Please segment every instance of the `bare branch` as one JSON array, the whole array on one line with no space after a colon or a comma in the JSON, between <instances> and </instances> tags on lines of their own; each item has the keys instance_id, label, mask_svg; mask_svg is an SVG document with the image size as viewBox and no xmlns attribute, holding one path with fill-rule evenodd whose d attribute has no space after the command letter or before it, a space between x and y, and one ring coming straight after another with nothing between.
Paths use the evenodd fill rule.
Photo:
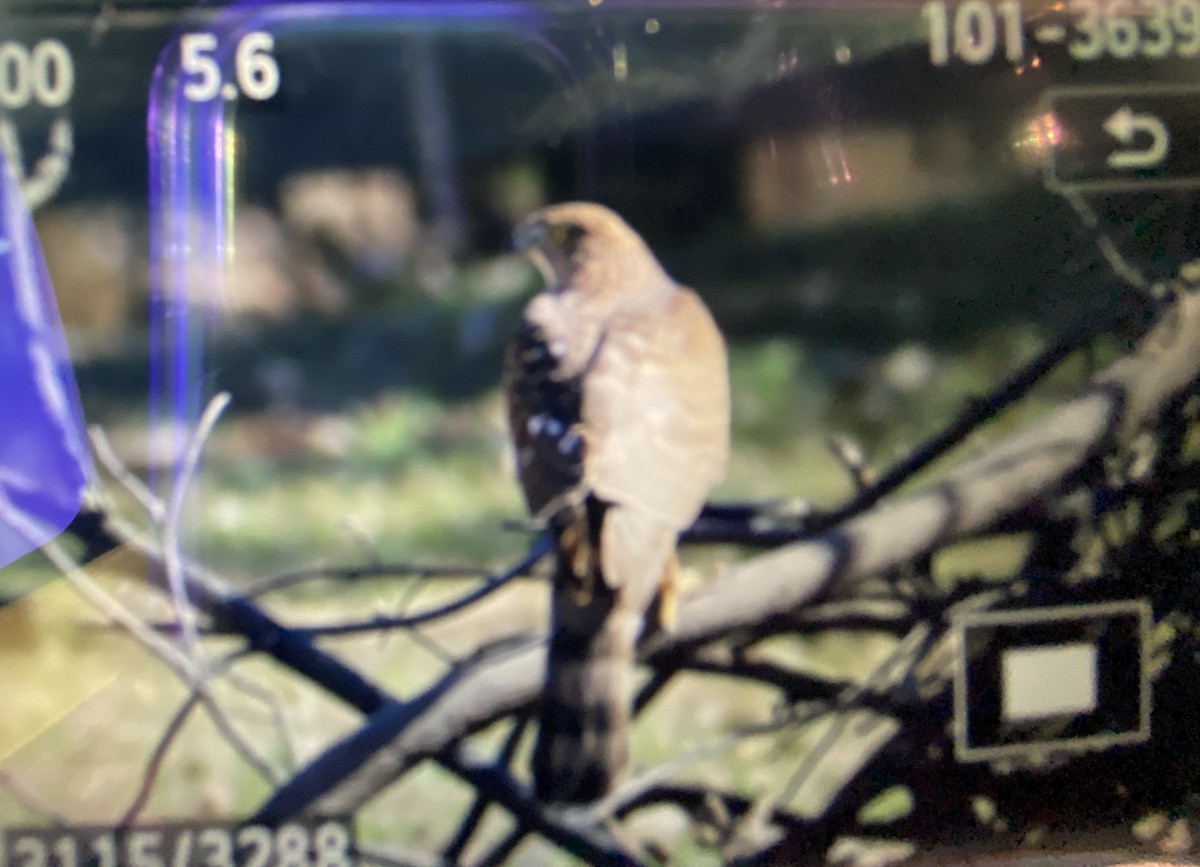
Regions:
<instances>
[{"instance_id":1,"label":"bare branch","mask_svg":"<svg viewBox=\"0 0 1200 867\"><path fill-rule=\"evenodd\" d=\"M448 602L411 615L393 616L377 615L364 620L326 624L296 625L288 627L294 634L308 638L355 635L366 632L408 629L443 619L473 605L509 584L515 579L529 575L537 565L552 549L552 541L548 533L543 532L537 536L524 556L512 566L498 573L483 573L488 576L480 586ZM221 623L199 630L206 635L239 634L240 630L234 624ZM382 565L378 567L349 567L342 571L348 574L393 574L393 568ZM312 576L330 574L329 570L312 569L290 574L305 578ZM260 585L246 595L253 597L277 587L264 588ZM464 571L448 566L443 575L463 575ZM157 624L158 628L165 628L166 624Z\"/></svg>"},{"instance_id":2,"label":"bare branch","mask_svg":"<svg viewBox=\"0 0 1200 867\"><path fill-rule=\"evenodd\" d=\"M675 803L695 813L705 810L714 799L729 818L741 817L753 807L754 802L742 796L730 793L715 792L711 789L688 785L660 785L640 793L637 798L623 805L619 812L621 816L627 815L635 810L648 805L660 803ZM803 832L810 825L803 818L777 808L770 814L770 820L784 827Z\"/></svg>"},{"instance_id":3,"label":"bare branch","mask_svg":"<svg viewBox=\"0 0 1200 867\"><path fill-rule=\"evenodd\" d=\"M362 768L373 763L390 750L387 745L397 729L420 730L426 739L441 741L436 748L423 753L422 758L438 755L463 734L462 730L449 737L445 727L447 722L436 713L440 700L446 693L474 687L486 689L479 673L492 677L492 689L498 686L503 690L504 682L529 662L531 652L538 657L543 654L541 640L533 640L483 657L474 664L465 664L454 669L424 693L405 703L393 703L373 714L364 726L311 762L286 784L278 789L259 810L257 816L259 821L277 821L293 816L308 808ZM481 725L470 727L473 732L519 707L513 702L496 709L495 716ZM433 719L442 732L424 731L425 720ZM405 755L401 760L405 769L409 766ZM523 704L532 699L532 690L528 690L529 696ZM540 672L530 672L540 679Z\"/></svg>"},{"instance_id":4,"label":"bare branch","mask_svg":"<svg viewBox=\"0 0 1200 867\"><path fill-rule=\"evenodd\" d=\"M865 488L845 505L830 512L814 515L805 525L805 534L835 526L869 508L957 446L985 422L991 420L1002 410L1020 400L1063 361L1091 339L1095 332L1094 327L1085 327L1047 347L985 398L969 401L959 415L943 430L882 473L877 481Z\"/></svg>"},{"instance_id":5,"label":"bare branch","mask_svg":"<svg viewBox=\"0 0 1200 867\"><path fill-rule=\"evenodd\" d=\"M154 656L162 661L186 684L191 685L197 681L196 673L190 659L180 653L178 649L91 579L66 551L56 538L42 545L41 551L69 581L80 595L111 621L125 630ZM8 526L18 526L11 522L21 520L18 515L8 515L5 508L8 504L0 491L0 512Z\"/></svg>"},{"instance_id":6,"label":"bare branch","mask_svg":"<svg viewBox=\"0 0 1200 867\"><path fill-rule=\"evenodd\" d=\"M402 617L375 617L362 621L316 626L304 626L292 627L295 632L309 637L347 635L370 631L410 628L444 618L472 605L495 592L517 577L529 574L538 563L549 554L553 546L549 533L543 532L537 536L525 556L514 565L503 571L490 576L481 586L449 602L429 610Z\"/></svg>"},{"instance_id":7,"label":"bare branch","mask_svg":"<svg viewBox=\"0 0 1200 867\"><path fill-rule=\"evenodd\" d=\"M1095 212L1079 192L1071 190L1061 193L1083 223L1084 227L1094 233L1094 238L1102 257L1115 275L1132 287L1142 290L1150 288L1149 280L1121 254L1110 237L1100 230L1099 220Z\"/></svg>"},{"instance_id":8,"label":"bare branch","mask_svg":"<svg viewBox=\"0 0 1200 867\"><path fill-rule=\"evenodd\" d=\"M187 447L164 512L161 527L167 578L185 652L194 657L198 665L205 666L198 650L195 614L188 600L181 561L181 551L179 543L179 529L187 493L198 466L204 445L216 422L230 400L230 394L222 392L212 398L203 413Z\"/></svg>"},{"instance_id":9,"label":"bare branch","mask_svg":"<svg viewBox=\"0 0 1200 867\"><path fill-rule=\"evenodd\" d=\"M827 444L830 452L848 474L857 492L861 492L867 489L875 480L875 474L867 464L862 445L846 435L837 435L828 437Z\"/></svg>"},{"instance_id":10,"label":"bare branch","mask_svg":"<svg viewBox=\"0 0 1200 867\"><path fill-rule=\"evenodd\" d=\"M443 858L450 862L457 862L482 820L491 801L484 794L479 793L452 840L445 847L442 854ZM497 757L497 767L508 768L530 720L530 714L519 714L515 720Z\"/></svg>"},{"instance_id":11,"label":"bare branch","mask_svg":"<svg viewBox=\"0 0 1200 867\"><path fill-rule=\"evenodd\" d=\"M882 690L891 683L906 678L919 658L921 649L927 646L932 636L932 630L922 623L914 628L881 663L874 668L864 683L850 685L837 697L836 708L844 710L848 709L869 693ZM812 774L822 759L843 734L850 723L849 715L841 715L834 720L832 725L823 733L819 742L807 752L780 790L778 795L768 803L772 806L789 804L800 790L802 785ZM898 675L895 670L902 665L904 671ZM868 753L862 756L863 760L870 757Z\"/></svg>"},{"instance_id":12,"label":"bare branch","mask_svg":"<svg viewBox=\"0 0 1200 867\"><path fill-rule=\"evenodd\" d=\"M528 835L528 831L522 826L518 825L477 862L476 867L498 867L506 862Z\"/></svg>"},{"instance_id":13,"label":"bare branch","mask_svg":"<svg viewBox=\"0 0 1200 867\"><path fill-rule=\"evenodd\" d=\"M488 578L491 573L487 569L473 566L426 566L410 564L385 562L359 566L328 566L307 568L279 574L255 583L244 594L253 598L315 580L326 579L341 581L352 581L365 578L409 576L422 579L437 578Z\"/></svg>"},{"instance_id":14,"label":"bare branch","mask_svg":"<svg viewBox=\"0 0 1200 867\"><path fill-rule=\"evenodd\" d=\"M367 716L396 701L337 658L315 647L311 640L281 625L251 601L244 598L213 572L193 563L184 563L184 572L189 598L215 625L245 637L249 650L267 654ZM85 510L67 529L68 533L86 531L93 546L116 557L134 559L127 568L152 585L164 590L168 587L164 557L160 550L114 516ZM162 639L151 629L156 640Z\"/></svg>"},{"instance_id":15,"label":"bare branch","mask_svg":"<svg viewBox=\"0 0 1200 867\"><path fill-rule=\"evenodd\" d=\"M216 726L231 746L264 780L273 785L279 783L279 777L246 739L242 737L211 694L209 687L215 677L228 673L228 668L244 655L244 651L236 651L221 660L205 678L193 687L188 697L170 721L147 762L140 787L131 804L118 822L118 826L127 827L135 822L148 801L167 752L195 707L203 706Z\"/></svg>"},{"instance_id":16,"label":"bare branch","mask_svg":"<svg viewBox=\"0 0 1200 867\"><path fill-rule=\"evenodd\" d=\"M297 763L295 746L285 718L279 698L269 689L239 675L233 671L225 672L225 681L235 689L265 705L275 728L284 751L286 769L290 773L294 773ZM238 651L238 657L245 656L244 652Z\"/></svg>"},{"instance_id":17,"label":"bare branch","mask_svg":"<svg viewBox=\"0 0 1200 867\"><path fill-rule=\"evenodd\" d=\"M592 826L584 813L567 809L555 810L544 808L516 783L509 774L492 763L473 756L462 746L455 750L439 754L439 762L477 790L508 809L519 824L539 834L590 864L605 865L635 865L640 863L618 840L605 830Z\"/></svg>"},{"instance_id":18,"label":"bare branch","mask_svg":"<svg viewBox=\"0 0 1200 867\"><path fill-rule=\"evenodd\" d=\"M277 782L275 776L249 743L240 735L208 691L206 675L197 670L193 661L180 653L178 649L122 605L95 582L74 561L56 539L42 545L42 551L65 576L85 599L111 620L124 628L156 657L164 662L193 692L232 747L253 767L273 783ZM0 491L0 514L8 525L21 529L25 527L23 518L14 510L7 508L8 502ZM179 714L177 725L181 725L188 713L184 711ZM163 750L169 744L171 731L161 744Z\"/></svg>"},{"instance_id":19,"label":"bare branch","mask_svg":"<svg viewBox=\"0 0 1200 867\"><path fill-rule=\"evenodd\" d=\"M30 812L43 817L53 826L65 826L70 824L68 819L42 800L40 795L27 788L7 772L0 767L0 787L6 790L11 798L23 808Z\"/></svg>"},{"instance_id":20,"label":"bare branch","mask_svg":"<svg viewBox=\"0 0 1200 867\"><path fill-rule=\"evenodd\" d=\"M681 538L682 543L733 543L762 548L771 548L813 537L869 509L960 444L972 433L1005 409L1023 398L1064 360L1106 329L1144 306L1140 299L1127 299L1106 322L1089 321L1043 350L986 396L969 401L958 416L949 425L878 476L865 468L852 443L831 439L830 448L855 481L856 494L843 505L829 512L804 511L783 521L770 507L753 506L731 507L714 504L707 505L698 520Z\"/></svg>"},{"instance_id":21,"label":"bare branch","mask_svg":"<svg viewBox=\"0 0 1200 867\"><path fill-rule=\"evenodd\" d=\"M147 761L139 788L131 803L116 824L120 827L129 827L135 822L148 802L162 764L170 747L194 708L199 705L201 698L199 691L193 690L171 719Z\"/></svg>"},{"instance_id":22,"label":"bare branch","mask_svg":"<svg viewBox=\"0 0 1200 867\"><path fill-rule=\"evenodd\" d=\"M787 616L793 632L844 630L881 631L904 635L914 624L916 617L908 603L891 597L883 598L856 596L856 598L809 605Z\"/></svg>"},{"instance_id":23,"label":"bare branch","mask_svg":"<svg viewBox=\"0 0 1200 867\"><path fill-rule=\"evenodd\" d=\"M683 670L714 674L755 681L781 690L789 702L829 699L839 695L841 691L854 685L847 682L831 681L793 671L775 663L742 659L720 659L717 654L701 651L684 660L679 668Z\"/></svg>"},{"instance_id":24,"label":"bare branch","mask_svg":"<svg viewBox=\"0 0 1200 867\"><path fill-rule=\"evenodd\" d=\"M147 514L154 525L161 525L165 518L165 505L124 463L117 455L101 426L95 425L88 428L88 432L94 452L101 463L113 476L123 489L130 493Z\"/></svg>"}]
</instances>

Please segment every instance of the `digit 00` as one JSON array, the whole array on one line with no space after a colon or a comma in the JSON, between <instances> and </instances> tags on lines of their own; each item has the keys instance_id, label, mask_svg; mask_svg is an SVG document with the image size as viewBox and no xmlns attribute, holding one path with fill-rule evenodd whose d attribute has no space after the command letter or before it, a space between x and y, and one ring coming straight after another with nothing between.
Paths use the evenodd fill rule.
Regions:
<instances>
[{"instance_id":1,"label":"digit 00","mask_svg":"<svg viewBox=\"0 0 1200 867\"><path fill-rule=\"evenodd\" d=\"M66 104L72 97L74 85L74 68L70 52L60 40L49 39L36 43L32 51L18 41L0 41L0 106L9 109L21 109L33 102L49 108L57 108Z\"/></svg>"}]
</instances>

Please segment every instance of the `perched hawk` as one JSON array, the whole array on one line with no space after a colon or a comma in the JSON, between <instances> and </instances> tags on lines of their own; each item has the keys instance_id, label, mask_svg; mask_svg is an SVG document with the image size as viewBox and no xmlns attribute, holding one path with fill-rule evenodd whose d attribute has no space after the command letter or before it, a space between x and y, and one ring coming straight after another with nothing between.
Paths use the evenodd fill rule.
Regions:
<instances>
[{"instance_id":1,"label":"perched hawk","mask_svg":"<svg viewBox=\"0 0 1200 867\"><path fill-rule=\"evenodd\" d=\"M532 214L515 230L516 245L529 253L545 278L545 289L530 301L505 362L505 386L518 475L532 514L546 520L556 539L557 559L553 584L551 637L533 769L537 796L548 803L591 802L608 792L628 761L635 645L657 593L657 622L668 630L673 623L676 537L695 520L709 491L725 472L729 446L729 392L726 353L722 336L701 299L669 278L643 240L616 214L600 205L580 202L547 207Z\"/></svg>"}]
</instances>

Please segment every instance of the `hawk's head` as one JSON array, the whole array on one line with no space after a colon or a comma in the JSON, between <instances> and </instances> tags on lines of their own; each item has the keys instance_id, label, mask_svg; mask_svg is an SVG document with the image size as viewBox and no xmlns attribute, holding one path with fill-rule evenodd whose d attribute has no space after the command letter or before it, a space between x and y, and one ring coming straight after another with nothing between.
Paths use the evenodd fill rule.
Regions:
<instances>
[{"instance_id":1,"label":"hawk's head","mask_svg":"<svg viewBox=\"0 0 1200 867\"><path fill-rule=\"evenodd\" d=\"M516 249L529 255L544 277L547 290L553 293L572 292L614 294L639 294L669 283L659 264L641 237L616 213L601 205L588 202L568 202L539 209L523 220L513 233Z\"/></svg>"}]
</instances>

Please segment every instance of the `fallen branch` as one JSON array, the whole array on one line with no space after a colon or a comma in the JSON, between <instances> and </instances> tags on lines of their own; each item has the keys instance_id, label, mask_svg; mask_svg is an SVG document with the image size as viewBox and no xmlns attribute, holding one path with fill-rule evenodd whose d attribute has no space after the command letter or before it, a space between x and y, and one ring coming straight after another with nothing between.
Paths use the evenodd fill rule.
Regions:
<instances>
[{"instance_id":1,"label":"fallen branch","mask_svg":"<svg viewBox=\"0 0 1200 867\"><path fill-rule=\"evenodd\" d=\"M817 599L849 595L860 584L950 543L980 534L1040 496L1066 486L1082 465L1151 419L1158 409L1200 375L1200 296L1186 293L1170 306L1134 350L1096 377L1079 394L979 457L947 470L915 494L880 501L861 514L813 538L789 545L730 568L707 588L681 601L675 633L656 636L642 646L642 659L652 665L668 664L672 656L734 632L752 629L763 635L786 630L786 614ZM537 699L544 662L544 646L538 642L462 666L411 701L382 708L365 726L321 756L270 798L271 815L291 815L307 809L330 815L355 811L417 762L440 753L451 744Z\"/></svg>"},{"instance_id":2,"label":"fallen branch","mask_svg":"<svg viewBox=\"0 0 1200 867\"><path fill-rule=\"evenodd\" d=\"M278 623L253 602L237 593L220 577L194 563L185 563L183 569L188 598L213 624L245 637L249 650L266 654L367 716L396 701L334 656L317 648L311 640ZM85 508L64 532L71 534L78 533L86 542L92 555L114 557L112 565L146 581L164 592L169 592L166 563L159 549L109 515ZM135 562L127 565L115 559L129 557ZM159 634L147 626L147 631L157 638Z\"/></svg>"}]
</instances>

